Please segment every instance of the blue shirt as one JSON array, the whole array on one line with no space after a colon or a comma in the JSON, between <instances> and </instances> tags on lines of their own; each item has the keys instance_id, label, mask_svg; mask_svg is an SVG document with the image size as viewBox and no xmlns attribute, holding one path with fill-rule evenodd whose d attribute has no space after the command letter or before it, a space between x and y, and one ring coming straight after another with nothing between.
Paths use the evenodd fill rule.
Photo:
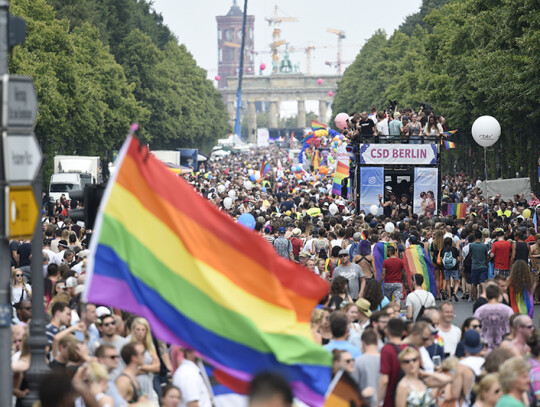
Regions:
<instances>
[{"instance_id":1,"label":"blue shirt","mask_svg":"<svg viewBox=\"0 0 540 407\"><path fill-rule=\"evenodd\" d=\"M335 349L346 351L347 351L351 354L354 359L362 354L359 348L353 345L347 341L341 341L331 340L328 344L324 345L324 347L327 351L331 352Z\"/></svg>"}]
</instances>

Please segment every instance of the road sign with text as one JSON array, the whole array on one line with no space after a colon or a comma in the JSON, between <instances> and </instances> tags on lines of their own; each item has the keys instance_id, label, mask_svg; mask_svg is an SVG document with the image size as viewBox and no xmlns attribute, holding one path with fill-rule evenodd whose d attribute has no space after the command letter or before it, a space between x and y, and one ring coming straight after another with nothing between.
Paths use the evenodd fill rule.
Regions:
<instances>
[{"instance_id":1,"label":"road sign with text","mask_svg":"<svg viewBox=\"0 0 540 407\"><path fill-rule=\"evenodd\" d=\"M18 129L23 130L32 131L36 123L38 107L38 101L32 78L25 76L20 76L5 74L2 77L2 98L1 121L3 130L9 130L13 131Z\"/></svg>"},{"instance_id":2,"label":"road sign with text","mask_svg":"<svg viewBox=\"0 0 540 407\"><path fill-rule=\"evenodd\" d=\"M30 183L34 181L42 161L42 153L37 141L33 133L29 134L12 134L4 132L3 137L5 174L5 178L8 183Z\"/></svg>"}]
</instances>

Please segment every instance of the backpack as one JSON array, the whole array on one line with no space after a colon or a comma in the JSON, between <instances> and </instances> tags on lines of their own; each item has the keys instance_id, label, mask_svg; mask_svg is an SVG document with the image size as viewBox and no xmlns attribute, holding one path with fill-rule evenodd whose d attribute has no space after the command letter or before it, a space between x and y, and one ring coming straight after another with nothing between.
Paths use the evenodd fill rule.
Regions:
<instances>
[{"instance_id":1,"label":"backpack","mask_svg":"<svg viewBox=\"0 0 540 407\"><path fill-rule=\"evenodd\" d=\"M469 251L463 262L463 271L469 273L471 272L472 266L472 253L470 249L469 250Z\"/></svg>"},{"instance_id":2,"label":"backpack","mask_svg":"<svg viewBox=\"0 0 540 407\"><path fill-rule=\"evenodd\" d=\"M429 300L429 293L428 293L422 305L422 303L421 302L421 306L417 315L416 321L418 321L424 316L425 310L425 303L426 305L428 298ZM416 296L419 300L420 301L418 294L416 294Z\"/></svg>"},{"instance_id":3,"label":"backpack","mask_svg":"<svg viewBox=\"0 0 540 407\"><path fill-rule=\"evenodd\" d=\"M445 269L448 270L452 270L455 268L457 261L455 257L453 255L452 250L447 250L444 254L442 258L442 263Z\"/></svg>"}]
</instances>

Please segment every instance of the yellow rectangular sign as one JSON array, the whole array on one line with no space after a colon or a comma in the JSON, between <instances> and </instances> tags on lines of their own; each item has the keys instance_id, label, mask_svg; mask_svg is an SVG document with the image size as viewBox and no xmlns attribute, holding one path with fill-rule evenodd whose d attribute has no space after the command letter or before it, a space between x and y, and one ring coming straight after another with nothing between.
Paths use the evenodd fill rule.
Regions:
<instances>
[{"instance_id":1,"label":"yellow rectangular sign","mask_svg":"<svg viewBox=\"0 0 540 407\"><path fill-rule=\"evenodd\" d=\"M32 238L34 234L36 223L38 219L38 208L33 189L31 185L25 186L9 186L8 199L6 210L8 229L8 238Z\"/></svg>"}]
</instances>

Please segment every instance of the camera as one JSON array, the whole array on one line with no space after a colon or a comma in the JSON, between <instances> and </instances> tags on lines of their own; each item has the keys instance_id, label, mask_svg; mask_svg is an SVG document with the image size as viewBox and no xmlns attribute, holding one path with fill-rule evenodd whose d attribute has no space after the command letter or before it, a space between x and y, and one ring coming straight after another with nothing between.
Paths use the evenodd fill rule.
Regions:
<instances>
[{"instance_id":1,"label":"camera","mask_svg":"<svg viewBox=\"0 0 540 407\"><path fill-rule=\"evenodd\" d=\"M393 100L389 100L390 105L390 109L393 110L395 110L396 106L397 106L398 102L397 100L391 101Z\"/></svg>"}]
</instances>

